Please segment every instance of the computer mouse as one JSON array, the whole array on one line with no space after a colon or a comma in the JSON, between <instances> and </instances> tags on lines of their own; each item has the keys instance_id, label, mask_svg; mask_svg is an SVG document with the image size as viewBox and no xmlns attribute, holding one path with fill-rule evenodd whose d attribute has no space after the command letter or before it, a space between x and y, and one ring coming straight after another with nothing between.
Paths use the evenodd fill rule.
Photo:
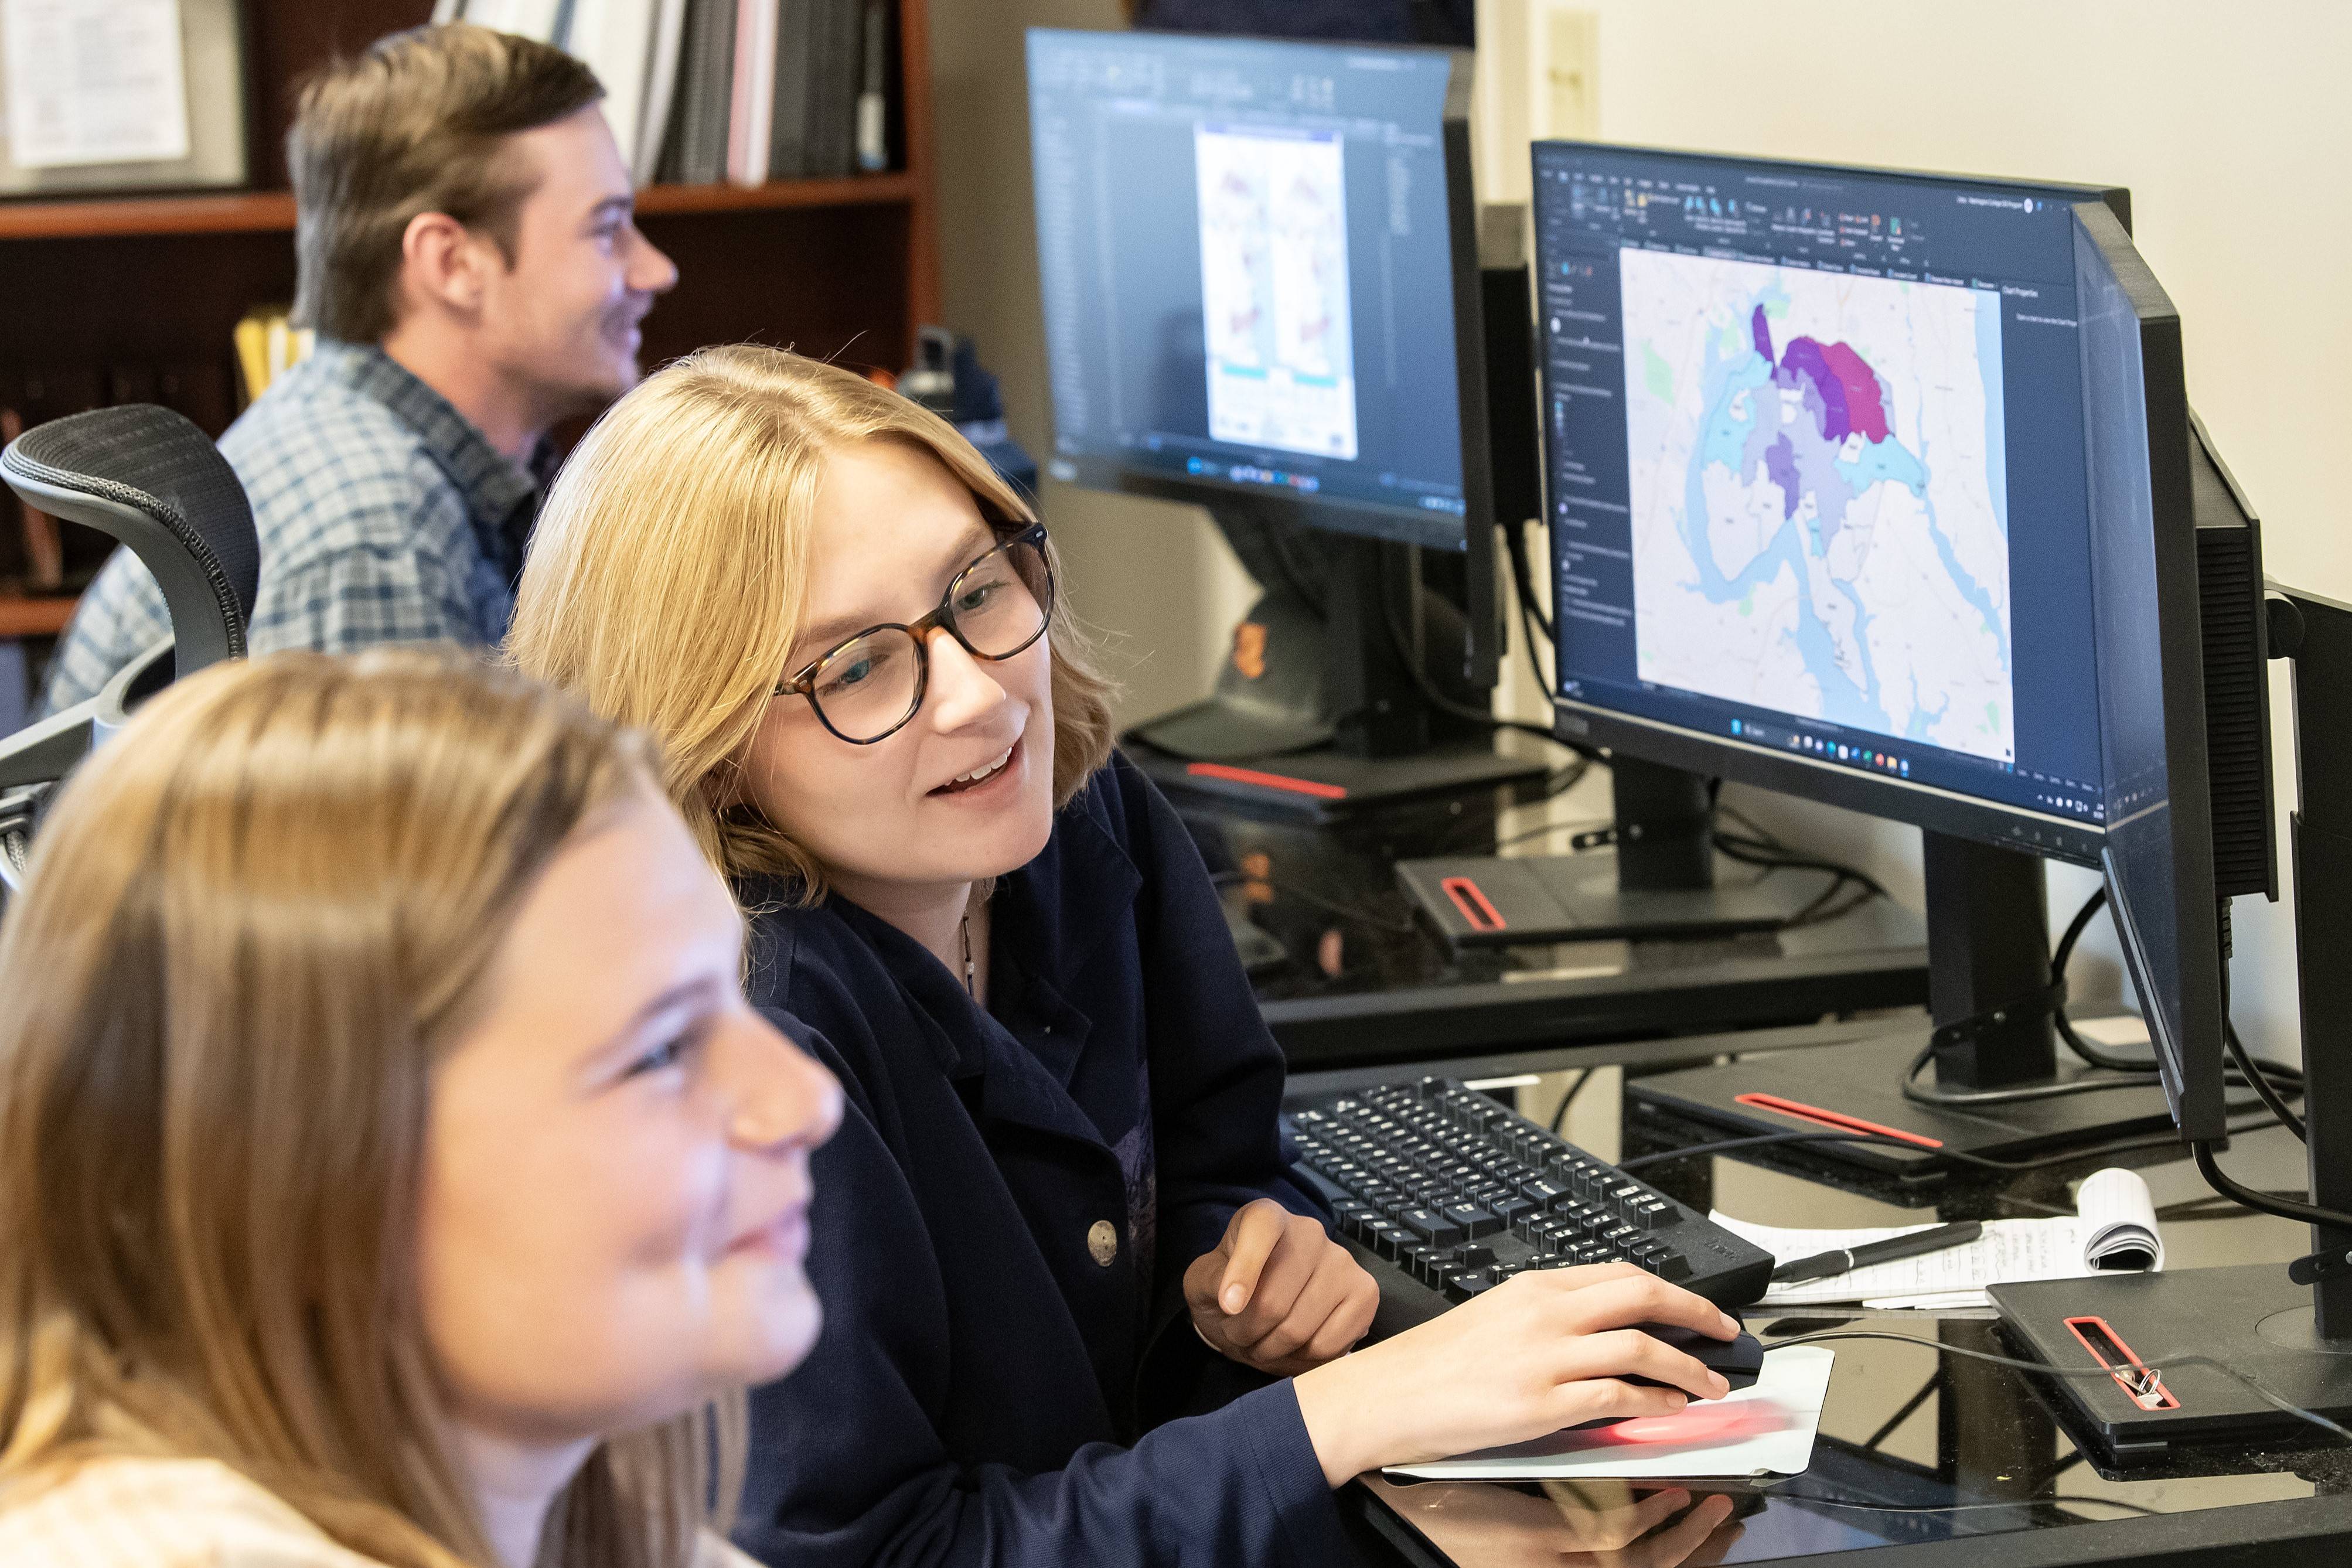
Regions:
<instances>
[{"instance_id":1,"label":"computer mouse","mask_svg":"<svg viewBox=\"0 0 2352 1568\"><path fill-rule=\"evenodd\" d=\"M1688 1328L1652 1323L1635 1326L1641 1331L1687 1354L1725 1378L1733 1391L1752 1386L1759 1380L1764 1352L1759 1341L1745 1331L1730 1341L1723 1341ZM1665 1387L1675 1386L1656 1379L1633 1374L1622 1380L1636 1386Z\"/></svg>"}]
</instances>

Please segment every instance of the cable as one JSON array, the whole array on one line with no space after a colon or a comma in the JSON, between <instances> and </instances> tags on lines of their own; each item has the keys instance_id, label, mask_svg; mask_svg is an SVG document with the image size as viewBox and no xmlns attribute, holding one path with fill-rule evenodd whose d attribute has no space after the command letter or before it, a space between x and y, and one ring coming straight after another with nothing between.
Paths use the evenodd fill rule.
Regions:
<instances>
[{"instance_id":1,"label":"cable","mask_svg":"<svg viewBox=\"0 0 2352 1568\"><path fill-rule=\"evenodd\" d=\"M2092 1066L2113 1071L2152 1073L2158 1070L2154 1061L2143 1062L2105 1051L2082 1037L2074 1027L2063 1004L2053 1009L2053 1025L2061 1038L2076 1056ZM2103 883L2084 902L2067 926L2053 952L2049 967L2053 984L2063 979L2074 949L2091 920L2107 902L2107 891Z\"/></svg>"},{"instance_id":2,"label":"cable","mask_svg":"<svg viewBox=\"0 0 2352 1568\"><path fill-rule=\"evenodd\" d=\"M1501 718L1485 710L1458 701L1438 690L1413 653L1391 606L1383 594L1381 605L1382 620L1402 666L1424 700L1441 711L1492 730L1523 732L1554 743L1590 760L1598 760L1598 753L1591 748L1559 738L1548 727L1518 720Z\"/></svg>"},{"instance_id":3,"label":"cable","mask_svg":"<svg viewBox=\"0 0 2352 1568\"><path fill-rule=\"evenodd\" d=\"M1901 1080L1904 1098L1913 1103L1939 1108L1991 1106L2038 1101L2083 1094L2125 1090L2145 1090L2151 1086L2144 1074L2108 1078L2088 1078L2003 1089L1948 1090L1920 1086L1916 1080L1920 1072L1934 1058L1937 1050L1932 1041L1915 1057Z\"/></svg>"},{"instance_id":4,"label":"cable","mask_svg":"<svg viewBox=\"0 0 2352 1568\"><path fill-rule=\"evenodd\" d=\"M1570 1106L1593 1076L1596 1069L1589 1068L1580 1071L1574 1081L1564 1093L1550 1119L1548 1129L1552 1135L1559 1137Z\"/></svg>"},{"instance_id":5,"label":"cable","mask_svg":"<svg viewBox=\"0 0 2352 1568\"><path fill-rule=\"evenodd\" d=\"M1857 868L1798 853L1758 828L1733 809L1717 805L1717 813L1734 817L1749 826L1753 837L1716 831L1715 847L1728 858L1747 864L1827 871L1865 887L1874 898L1891 897L1881 882Z\"/></svg>"},{"instance_id":6,"label":"cable","mask_svg":"<svg viewBox=\"0 0 2352 1568\"><path fill-rule=\"evenodd\" d=\"M2122 1500L2082 1495L2053 1494L2046 1497L2021 1498L2012 1501L1912 1505L1864 1502L1813 1493L1783 1489L1780 1484L1766 1482L1753 1488L1759 1495L1859 1511L1902 1514L1925 1513L1956 1513L1994 1510L2013 1510L2066 1504L2107 1506L2129 1510L2139 1517L2164 1517L2162 1510Z\"/></svg>"},{"instance_id":7,"label":"cable","mask_svg":"<svg viewBox=\"0 0 2352 1568\"><path fill-rule=\"evenodd\" d=\"M2190 1145L2192 1155L2200 1173L2214 1189L2240 1205L2254 1211L2325 1228L2352 1232L2352 1215L2296 1199L2284 1198L2242 1185L2220 1169L2211 1140L2196 1140Z\"/></svg>"},{"instance_id":8,"label":"cable","mask_svg":"<svg viewBox=\"0 0 2352 1568\"><path fill-rule=\"evenodd\" d=\"M1556 635L1554 620L1543 611L1533 591L1532 583L1527 574L1526 558L1527 521L1504 526L1510 550L1509 563L1516 594L1523 612L1533 618L1542 630L1547 641L1554 640ZM1547 518L1542 524L1548 545L1549 538L1549 523Z\"/></svg>"},{"instance_id":9,"label":"cable","mask_svg":"<svg viewBox=\"0 0 2352 1568\"><path fill-rule=\"evenodd\" d=\"M2278 1083L2299 1087L2304 1078L2299 1067L2280 1063L2255 1064L2234 1036L2233 1026L2224 1039L2245 1080L2302 1140L2305 1138L2301 1119L2285 1108L2283 1098L2276 1098ZM2147 1074L2158 1072L2157 1063L2109 1053L2081 1037L2063 1006L2054 1012L2053 1022L2062 1038L2077 1057L2093 1066L2115 1071ZM2053 951L2050 968L2053 982L2063 978L2075 947L2091 920L2108 903L2107 890L2103 884L2089 896L2071 921Z\"/></svg>"},{"instance_id":10,"label":"cable","mask_svg":"<svg viewBox=\"0 0 2352 1568\"><path fill-rule=\"evenodd\" d=\"M2042 1362L2010 1357L1885 1331L1835 1328L1773 1341L1768 1350L1838 1340L1885 1340L2056 1378L2111 1379L2114 1374L2105 1367L2063 1368ZM2319 1427L2352 1446L2352 1431L2326 1416L2284 1400L2242 1372L2213 1357L2192 1353L2144 1357L2144 1365L2160 1375L2165 1367L2202 1366L2221 1372L2280 1411Z\"/></svg>"},{"instance_id":11,"label":"cable","mask_svg":"<svg viewBox=\"0 0 2352 1568\"><path fill-rule=\"evenodd\" d=\"M1547 671L1536 653L1535 629L1540 628L1545 645L1556 647L1555 625L1538 604L1526 566L1526 525L1522 523L1504 526L1506 562L1517 604L1527 658L1547 700L1558 690L1554 675Z\"/></svg>"},{"instance_id":12,"label":"cable","mask_svg":"<svg viewBox=\"0 0 2352 1568\"><path fill-rule=\"evenodd\" d=\"M1927 1153L1939 1159L2000 1173L2017 1173L2055 1167L2119 1152L2178 1145L2179 1138L2174 1131L2118 1139L2025 1161L2001 1161L1948 1147L1927 1150L1909 1140L1881 1133L1789 1131L1749 1136L1696 1144L1619 1162L1616 1168L1629 1173L1654 1164L1769 1145L1840 1142L1869 1143ZM2270 1128L2278 1122L2265 1113L2261 1119L2229 1127L2232 1137Z\"/></svg>"},{"instance_id":13,"label":"cable","mask_svg":"<svg viewBox=\"0 0 2352 1568\"><path fill-rule=\"evenodd\" d=\"M2308 1132L2305 1121L2287 1105L2286 1100L2266 1074L2254 1064L2230 1020L2224 1016L2224 1047L2242 1076L2274 1115L2302 1142L2308 1142Z\"/></svg>"}]
</instances>

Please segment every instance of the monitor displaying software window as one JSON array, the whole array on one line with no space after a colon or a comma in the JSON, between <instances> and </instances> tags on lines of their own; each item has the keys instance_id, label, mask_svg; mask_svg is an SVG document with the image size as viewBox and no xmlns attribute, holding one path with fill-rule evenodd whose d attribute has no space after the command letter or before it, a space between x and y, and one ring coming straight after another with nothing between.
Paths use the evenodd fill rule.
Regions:
<instances>
[{"instance_id":1,"label":"monitor displaying software window","mask_svg":"<svg viewBox=\"0 0 2352 1568\"><path fill-rule=\"evenodd\" d=\"M1084 485L1276 503L1303 521L1379 536L1461 548L1466 508L1456 333L1456 245L1468 230L1469 195L1449 174L1444 124L1468 59L1442 50L1281 43L1192 36L1034 30L1028 36L1030 105L1041 274L1055 426L1051 474Z\"/></svg>"},{"instance_id":2,"label":"monitor displaying software window","mask_svg":"<svg viewBox=\"0 0 2352 1568\"><path fill-rule=\"evenodd\" d=\"M1769 781L1927 822L1937 795L1993 808L2021 845L2089 859L2110 811L2101 759L2074 207L2109 192L1548 142L1535 150L1538 286L1562 714L1811 764ZM1862 795L1840 785L1865 777L1889 786Z\"/></svg>"}]
</instances>

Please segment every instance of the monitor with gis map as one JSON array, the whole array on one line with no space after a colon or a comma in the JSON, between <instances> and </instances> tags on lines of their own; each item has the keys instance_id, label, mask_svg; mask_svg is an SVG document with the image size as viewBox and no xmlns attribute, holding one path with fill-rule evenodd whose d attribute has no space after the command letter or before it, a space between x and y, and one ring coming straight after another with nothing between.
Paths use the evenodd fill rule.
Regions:
<instances>
[{"instance_id":1,"label":"monitor with gis map","mask_svg":"<svg viewBox=\"0 0 2352 1568\"><path fill-rule=\"evenodd\" d=\"M1460 552L1486 509L1476 260L1466 141L1470 56L1441 49L1295 43L1187 35L1033 29L1028 35L1030 105L1041 279L1054 417L1053 476L1063 481L1226 506L1340 531Z\"/></svg>"},{"instance_id":2,"label":"monitor with gis map","mask_svg":"<svg viewBox=\"0 0 2352 1568\"><path fill-rule=\"evenodd\" d=\"M2073 206L2101 200L2128 222L2125 193L1557 142L1535 150L1538 293L1563 733L1680 767L1805 795L1965 837L2096 866L2105 824Z\"/></svg>"}]
</instances>

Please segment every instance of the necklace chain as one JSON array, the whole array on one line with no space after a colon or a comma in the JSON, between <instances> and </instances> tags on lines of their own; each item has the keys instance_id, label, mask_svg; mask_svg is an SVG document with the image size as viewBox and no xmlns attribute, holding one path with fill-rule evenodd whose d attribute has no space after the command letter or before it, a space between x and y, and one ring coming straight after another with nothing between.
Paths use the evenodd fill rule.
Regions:
<instances>
[{"instance_id":1,"label":"necklace chain","mask_svg":"<svg viewBox=\"0 0 2352 1568\"><path fill-rule=\"evenodd\" d=\"M960 931L964 974L968 994L976 998L975 967L973 960L970 929L970 913L968 910L961 920Z\"/></svg>"}]
</instances>

